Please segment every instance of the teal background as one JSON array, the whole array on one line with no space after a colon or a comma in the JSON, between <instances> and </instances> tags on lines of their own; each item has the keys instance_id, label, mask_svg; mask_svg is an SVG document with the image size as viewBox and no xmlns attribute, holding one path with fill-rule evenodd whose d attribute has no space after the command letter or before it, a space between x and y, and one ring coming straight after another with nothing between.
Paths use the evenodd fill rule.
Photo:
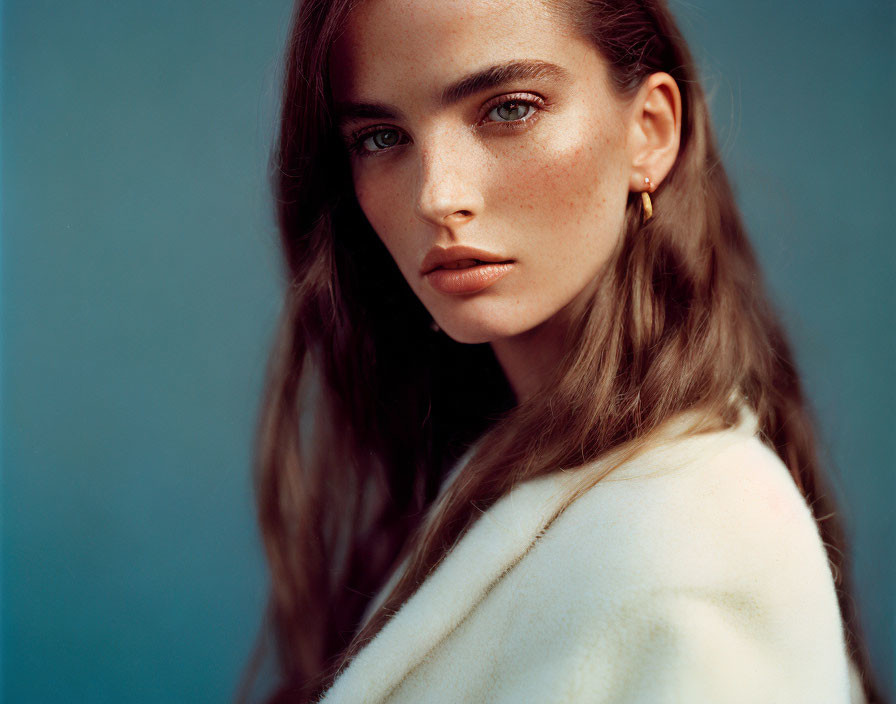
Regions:
<instances>
[{"instance_id":1,"label":"teal background","mask_svg":"<svg viewBox=\"0 0 896 704\"><path fill-rule=\"evenodd\" d=\"M266 168L276 109L281 55L290 13L288 0L235 0L126 2L7 0L1 12L2 304L2 690L4 702L217 702L230 700L260 619L267 579L251 506L250 453L263 369L279 303L280 276ZM891 696L894 690L896 453L893 187L894 141L894 3L888 2L720 1L673 4L701 62L724 155L769 279L790 331L835 469L835 485L852 535L858 595L877 670Z\"/></svg>"}]
</instances>

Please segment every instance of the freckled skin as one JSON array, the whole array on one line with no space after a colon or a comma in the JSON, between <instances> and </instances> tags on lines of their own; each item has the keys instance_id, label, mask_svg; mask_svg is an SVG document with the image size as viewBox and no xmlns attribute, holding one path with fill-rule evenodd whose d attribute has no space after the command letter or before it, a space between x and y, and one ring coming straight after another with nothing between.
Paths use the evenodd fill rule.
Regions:
<instances>
[{"instance_id":1,"label":"freckled skin","mask_svg":"<svg viewBox=\"0 0 896 704\"><path fill-rule=\"evenodd\" d=\"M335 98L391 103L404 113L405 120L367 119L350 127L353 132L366 126L398 130L407 142L369 157L352 156L353 179L359 204L411 287L445 333L461 343L491 342L498 354L517 342L534 351L533 338L544 337L543 345L556 345L564 309L588 294L621 235L632 170L626 139L627 105L612 92L604 60L589 42L574 35L536 0L367 0L357 7L331 55L331 83ZM422 259L433 246L475 246L517 262L511 273L475 295L453 296L436 291L420 273ZM437 97L442 87L475 70L516 59L538 59L560 65L571 73L570 84L548 79L518 82L471 97L454 106L438 106ZM500 95L542 95L548 104L530 125L518 130L480 122L487 113L482 106Z\"/></svg>"}]
</instances>

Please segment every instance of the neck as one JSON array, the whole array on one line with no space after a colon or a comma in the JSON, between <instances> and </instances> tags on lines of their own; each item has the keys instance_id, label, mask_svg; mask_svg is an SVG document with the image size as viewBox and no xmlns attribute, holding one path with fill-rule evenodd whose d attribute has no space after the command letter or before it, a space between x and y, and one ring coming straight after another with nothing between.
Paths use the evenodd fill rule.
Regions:
<instances>
[{"instance_id":1,"label":"neck","mask_svg":"<svg viewBox=\"0 0 896 704\"><path fill-rule=\"evenodd\" d=\"M559 362L562 351L564 327L561 323L553 318L519 335L492 341L491 347L509 382L518 404L527 401L542 387L546 379Z\"/></svg>"},{"instance_id":2,"label":"neck","mask_svg":"<svg viewBox=\"0 0 896 704\"><path fill-rule=\"evenodd\" d=\"M584 314L584 308L594 298L600 278L596 277L574 299L547 320L524 332L514 336L495 340L490 343L494 353L505 374L519 404L528 400L541 389L562 358L565 332L572 321Z\"/></svg>"}]
</instances>

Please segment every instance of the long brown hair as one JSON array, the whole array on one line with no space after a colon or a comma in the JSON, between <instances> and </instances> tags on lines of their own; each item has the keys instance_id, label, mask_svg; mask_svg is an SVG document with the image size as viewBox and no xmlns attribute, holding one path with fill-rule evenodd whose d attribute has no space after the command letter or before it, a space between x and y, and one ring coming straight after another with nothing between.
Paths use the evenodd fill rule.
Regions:
<instances>
[{"instance_id":1,"label":"long brown hair","mask_svg":"<svg viewBox=\"0 0 896 704\"><path fill-rule=\"evenodd\" d=\"M274 638L281 682L269 701L307 702L320 694L344 665L373 637L482 512L519 482L562 468L577 467L624 447L635 448L671 416L699 406L728 426L733 422L732 391L743 395L756 413L763 439L779 454L815 515L835 579L850 654L862 674L869 699L877 697L850 587L846 538L817 456L811 417L788 342L768 298L715 143L705 99L690 53L669 11L662 0L556 0L548 3L561 21L588 38L607 61L620 96L631 95L651 73L665 71L677 80L683 108L679 155L671 171L653 195L655 215L643 225L637 198L629 199L623 236L588 305L575 312L564 345L564 356L544 390L518 405L489 346L460 344L430 328L430 319L359 208L353 190L348 159L333 123L327 71L329 50L356 0L306 0L296 7L287 54L279 137L273 157L274 189L288 284L277 339L270 359L256 448L257 509L272 579L266 624ZM476 438L478 448L433 515L427 516L445 472ZM360 616L391 570L407 556L409 567L387 598L363 625ZM246 698L263 650L260 644L244 678L240 699ZM459 405L453 392L461 386L476 398Z\"/></svg>"}]
</instances>

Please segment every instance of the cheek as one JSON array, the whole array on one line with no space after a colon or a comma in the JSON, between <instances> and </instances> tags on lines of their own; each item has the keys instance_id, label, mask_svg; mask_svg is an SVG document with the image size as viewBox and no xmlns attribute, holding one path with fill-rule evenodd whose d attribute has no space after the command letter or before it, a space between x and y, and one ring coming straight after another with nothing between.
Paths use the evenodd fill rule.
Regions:
<instances>
[{"instance_id":1,"label":"cheek","mask_svg":"<svg viewBox=\"0 0 896 704\"><path fill-rule=\"evenodd\" d=\"M409 197L390 179L380 173L379 177L360 176L354 180L356 198L361 209L373 229L405 276L408 277L416 272L419 256L413 240L413 229L406 226L407 218L402 206Z\"/></svg>"},{"instance_id":2,"label":"cheek","mask_svg":"<svg viewBox=\"0 0 896 704\"><path fill-rule=\"evenodd\" d=\"M580 134L568 134L538 145L536 149L532 150L512 177L512 181L519 194L537 202L547 200L554 204L549 213L552 220L576 214L577 209L592 202L596 193L602 191L604 185L618 179L618 158L617 151L610 137L584 133ZM532 207L533 211L543 209Z\"/></svg>"},{"instance_id":3,"label":"cheek","mask_svg":"<svg viewBox=\"0 0 896 704\"><path fill-rule=\"evenodd\" d=\"M353 178L355 194L359 205L370 223L376 228L377 221L388 211L384 206L390 196L384 192L383 181L369 178L363 175L354 174Z\"/></svg>"},{"instance_id":4,"label":"cheek","mask_svg":"<svg viewBox=\"0 0 896 704\"><path fill-rule=\"evenodd\" d=\"M519 244L526 248L535 243L549 245L557 258L574 259L584 247L592 248L598 246L603 252L621 227L628 188L622 149L616 137L610 134L584 130L578 134L566 132L529 150L515 161L515 168L502 170L502 184L494 189L493 196L501 201L506 217L517 218Z\"/></svg>"},{"instance_id":5,"label":"cheek","mask_svg":"<svg viewBox=\"0 0 896 704\"><path fill-rule=\"evenodd\" d=\"M370 224L391 251L389 233L395 231L391 221L396 215L395 203L400 201L400 195L394 187L390 186L388 179L382 178L377 179L361 176L354 179L356 198L361 209Z\"/></svg>"}]
</instances>

